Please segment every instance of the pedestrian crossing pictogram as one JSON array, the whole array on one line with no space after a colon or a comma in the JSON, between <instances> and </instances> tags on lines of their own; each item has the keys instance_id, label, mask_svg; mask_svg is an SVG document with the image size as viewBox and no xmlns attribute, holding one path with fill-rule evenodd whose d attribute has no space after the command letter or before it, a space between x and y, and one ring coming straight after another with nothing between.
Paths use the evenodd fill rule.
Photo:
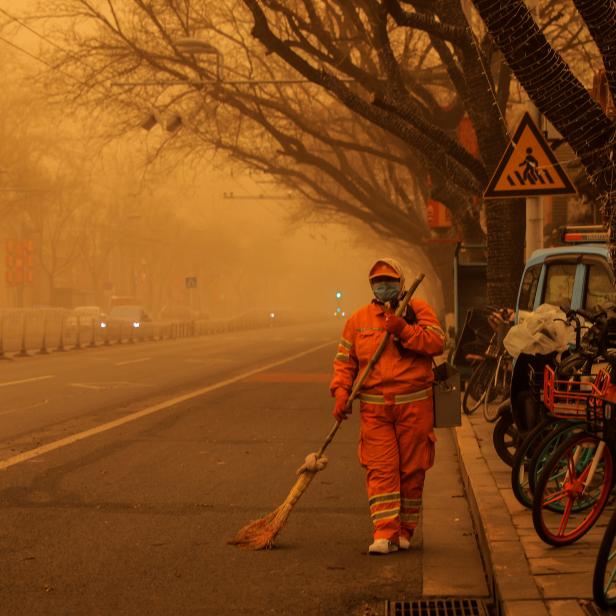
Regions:
<instances>
[{"instance_id":1,"label":"pedestrian crossing pictogram","mask_svg":"<svg viewBox=\"0 0 616 616\"><path fill-rule=\"evenodd\" d=\"M510 143L484 193L484 198L497 198L513 196L524 197L533 196L575 194L576 190L571 181L551 150L549 145L529 114L525 113Z\"/></svg>"}]
</instances>

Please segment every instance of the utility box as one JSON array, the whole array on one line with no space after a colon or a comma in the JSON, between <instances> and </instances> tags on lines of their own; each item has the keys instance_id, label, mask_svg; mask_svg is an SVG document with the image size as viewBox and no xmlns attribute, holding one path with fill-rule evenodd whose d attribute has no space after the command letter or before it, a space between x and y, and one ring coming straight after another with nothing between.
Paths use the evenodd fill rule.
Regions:
<instances>
[{"instance_id":1,"label":"utility box","mask_svg":"<svg viewBox=\"0 0 616 616\"><path fill-rule=\"evenodd\" d=\"M438 428L461 426L461 401L460 374L451 364L444 362L434 368L435 380L433 386L434 426Z\"/></svg>"},{"instance_id":2,"label":"utility box","mask_svg":"<svg viewBox=\"0 0 616 616\"><path fill-rule=\"evenodd\" d=\"M463 380L469 379L472 369L466 359L466 354L471 351L476 352L483 352L487 346L491 332L487 331L487 341L481 334L483 330L489 329L484 314L487 301L487 247L483 245L470 245L459 243L456 248L454 259L454 309L456 342L452 362L461 373Z\"/></svg>"},{"instance_id":3,"label":"utility box","mask_svg":"<svg viewBox=\"0 0 616 616\"><path fill-rule=\"evenodd\" d=\"M487 302L487 245L471 245L458 243L454 257L454 307L456 330L456 336L460 335L464 325L468 310L474 308L484 308Z\"/></svg>"}]
</instances>

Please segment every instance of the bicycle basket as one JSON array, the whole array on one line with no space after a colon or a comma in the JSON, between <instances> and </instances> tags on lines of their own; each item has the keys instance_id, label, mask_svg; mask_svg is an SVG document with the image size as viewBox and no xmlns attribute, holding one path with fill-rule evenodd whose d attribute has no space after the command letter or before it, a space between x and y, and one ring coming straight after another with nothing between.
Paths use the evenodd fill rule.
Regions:
<instances>
[{"instance_id":1,"label":"bicycle basket","mask_svg":"<svg viewBox=\"0 0 616 616\"><path fill-rule=\"evenodd\" d=\"M546 366L544 370L543 397L544 405L553 416L566 419L578 419L587 417L589 408L597 409L602 406L601 399L604 395L609 385L609 374L602 369L595 375L584 376L573 379L556 379L554 369L550 366Z\"/></svg>"},{"instance_id":2,"label":"bicycle basket","mask_svg":"<svg viewBox=\"0 0 616 616\"><path fill-rule=\"evenodd\" d=\"M601 433L604 438L609 438L611 441L616 443L616 386L608 382L603 395L601 398L590 398L588 402L587 413L587 426L588 430L594 433Z\"/></svg>"}]
</instances>

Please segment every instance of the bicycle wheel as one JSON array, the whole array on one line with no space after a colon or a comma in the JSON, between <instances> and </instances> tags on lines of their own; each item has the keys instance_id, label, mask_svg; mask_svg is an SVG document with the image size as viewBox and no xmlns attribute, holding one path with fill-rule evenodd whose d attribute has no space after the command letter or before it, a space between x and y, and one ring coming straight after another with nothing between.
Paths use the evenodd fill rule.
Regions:
<instances>
[{"instance_id":1,"label":"bicycle wheel","mask_svg":"<svg viewBox=\"0 0 616 616\"><path fill-rule=\"evenodd\" d=\"M478 409L487 391L490 381L493 377L495 365L493 360L485 359L475 369L465 389L462 404L463 410L465 414L470 415Z\"/></svg>"},{"instance_id":2,"label":"bicycle wheel","mask_svg":"<svg viewBox=\"0 0 616 616\"><path fill-rule=\"evenodd\" d=\"M545 464L560 445L570 438L576 432L582 431L584 424L581 422L575 422L562 420L557 422L554 427L553 431L547 434L543 440L538 445L530 460L528 468L528 480L529 484L528 488L532 495L535 493L536 486Z\"/></svg>"},{"instance_id":3,"label":"bicycle wheel","mask_svg":"<svg viewBox=\"0 0 616 616\"><path fill-rule=\"evenodd\" d=\"M493 435L493 444L496 452L503 462L505 462L508 466L512 466L515 454L520 443L520 436L514 423L510 412L502 414L494 426Z\"/></svg>"},{"instance_id":4,"label":"bicycle wheel","mask_svg":"<svg viewBox=\"0 0 616 616\"><path fill-rule=\"evenodd\" d=\"M508 364L505 354L501 354L497 361L493 376L489 383L483 402L483 412L485 420L490 423L494 423L500 416L500 404L509 397L510 389L510 379L507 378Z\"/></svg>"},{"instance_id":5,"label":"bicycle wheel","mask_svg":"<svg viewBox=\"0 0 616 616\"><path fill-rule=\"evenodd\" d=\"M540 443L555 429L556 421L551 418L546 418L529 433L519 446L514 457L511 474L511 485L513 493L519 503L528 508L532 508L533 496L529 486L529 473L530 461Z\"/></svg>"},{"instance_id":6,"label":"bicycle wheel","mask_svg":"<svg viewBox=\"0 0 616 616\"><path fill-rule=\"evenodd\" d=\"M616 510L612 515L604 534L597 557L593 577L593 596L594 600L601 608L606 609L616 607Z\"/></svg>"},{"instance_id":7,"label":"bicycle wheel","mask_svg":"<svg viewBox=\"0 0 616 616\"><path fill-rule=\"evenodd\" d=\"M586 433L581 433L573 436L559 447L546 463L537 483L533 505L533 524L538 535L545 542L556 547L571 544L588 532L600 515L607 501L612 485L613 467L610 449L596 436ZM560 511L553 511L550 505L560 505ZM591 476L591 470L594 466L594 472ZM597 461L593 464L596 455Z\"/></svg>"}]
</instances>

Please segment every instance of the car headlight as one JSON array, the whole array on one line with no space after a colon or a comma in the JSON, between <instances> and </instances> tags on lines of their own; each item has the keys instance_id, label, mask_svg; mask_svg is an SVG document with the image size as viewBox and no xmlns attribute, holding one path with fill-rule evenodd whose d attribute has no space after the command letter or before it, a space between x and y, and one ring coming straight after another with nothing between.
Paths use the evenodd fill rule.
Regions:
<instances>
[{"instance_id":1,"label":"car headlight","mask_svg":"<svg viewBox=\"0 0 616 616\"><path fill-rule=\"evenodd\" d=\"M107 323L105 322L101 322L100 325L101 328L105 328L107 327Z\"/></svg>"},{"instance_id":2,"label":"car headlight","mask_svg":"<svg viewBox=\"0 0 616 616\"><path fill-rule=\"evenodd\" d=\"M139 328L140 326L140 322L133 322L133 328Z\"/></svg>"}]
</instances>

